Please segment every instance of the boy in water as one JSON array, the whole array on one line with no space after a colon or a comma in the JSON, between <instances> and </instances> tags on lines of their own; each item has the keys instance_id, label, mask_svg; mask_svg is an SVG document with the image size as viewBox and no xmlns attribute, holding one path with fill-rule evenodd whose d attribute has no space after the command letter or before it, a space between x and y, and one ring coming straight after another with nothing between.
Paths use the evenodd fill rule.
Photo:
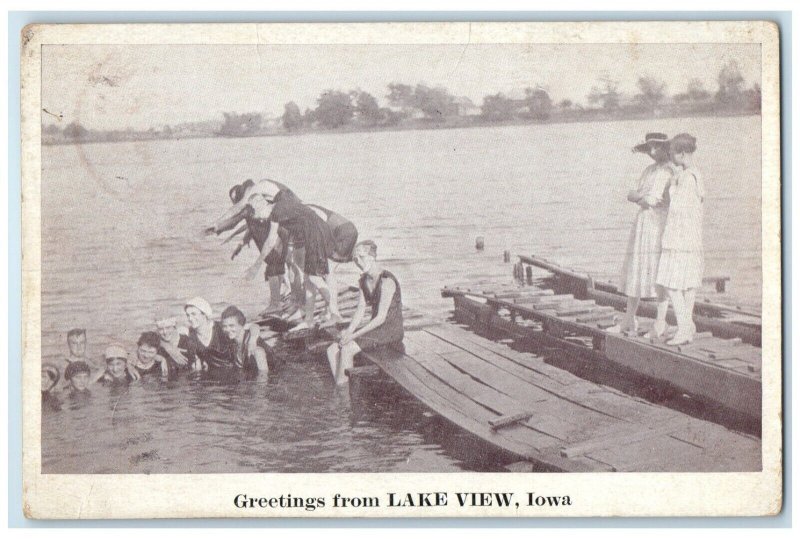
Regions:
<instances>
[{"instance_id":1,"label":"boy in water","mask_svg":"<svg viewBox=\"0 0 800 539\"><path fill-rule=\"evenodd\" d=\"M41 371L41 379L42 411L57 411L61 409L61 404L54 391L60 377L58 368L52 365L43 365Z\"/></svg>"},{"instance_id":2,"label":"boy in water","mask_svg":"<svg viewBox=\"0 0 800 539\"><path fill-rule=\"evenodd\" d=\"M69 355L64 359L66 364L64 367L68 366L72 361L83 361L90 365L86 354L87 344L86 330L81 328L73 328L68 331L67 336L67 342L69 351Z\"/></svg>"},{"instance_id":3,"label":"boy in water","mask_svg":"<svg viewBox=\"0 0 800 539\"><path fill-rule=\"evenodd\" d=\"M188 332L184 327L178 328L176 317L165 313L156 317L156 326L160 341L157 353L167 360L169 369L171 374L190 369L195 368L195 359L189 349L189 343Z\"/></svg>"},{"instance_id":4,"label":"boy in water","mask_svg":"<svg viewBox=\"0 0 800 539\"><path fill-rule=\"evenodd\" d=\"M230 339L235 349L235 361L238 368L246 370L256 370L261 374L269 373L269 361L273 355L271 348L266 342L258 336L259 329L257 325L246 326L246 317L236 306L230 306L224 310L221 316L222 331Z\"/></svg>"},{"instance_id":5,"label":"boy in water","mask_svg":"<svg viewBox=\"0 0 800 539\"><path fill-rule=\"evenodd\" d=\"M83 361L73 361L65 370L64 378L69 384L69 398L80 398L87 397L91 394L88 388L90 381L91 369L87 363Z\"/></svg>"},{"instance_id":6,"label":"boy in water","mask_svg":"<svg viewBox=\"0 0 800 539\"><path fill-rule=\"evenodd\" d=\"M103 356L106 362L106 369L98 379L97 381L105 385L126 385L134 380L128 368L128 353L122 345L112 344L105 349Z\"/></svg>"},{"instance_id":7,"label":"boy in water","mask_svg":"<svg viewBox=\"0 0 800 539\"><path fill-rule=\"evenodd\" d=\"M169 377L169 367L166 359L158 354L161 339L157 333L153 332L143 332L137 343L137 357L132 363L133 368L137 370L140 376L151 375L159 375L165 379Z\"/></svg>"}]
</instances>

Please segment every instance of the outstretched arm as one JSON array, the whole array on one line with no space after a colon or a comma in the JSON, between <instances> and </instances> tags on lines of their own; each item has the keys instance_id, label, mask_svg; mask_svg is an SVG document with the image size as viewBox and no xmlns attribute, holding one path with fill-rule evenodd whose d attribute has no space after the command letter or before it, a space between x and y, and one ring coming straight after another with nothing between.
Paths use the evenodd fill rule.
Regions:
<instances>
[{"instance_id":1,"label":"outstretched arm","mask_svg":"<svg viewBox=\"0 0 800 539\"><path fill-rule=\"evenodd\" d=\"M350 323L340 336L340 344L343 345L352 340L354 332L361 322L364 316L366 308L366 302L363 291L359 290L359 297L357 306Z\"/></svg>"}]
</instances>

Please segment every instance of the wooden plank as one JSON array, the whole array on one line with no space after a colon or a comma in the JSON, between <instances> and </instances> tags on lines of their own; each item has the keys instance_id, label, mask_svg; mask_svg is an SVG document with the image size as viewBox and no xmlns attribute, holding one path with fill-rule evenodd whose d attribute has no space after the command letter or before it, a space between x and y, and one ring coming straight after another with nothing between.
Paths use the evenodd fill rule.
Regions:
<instances>
[{"instance_id":1,"label":"wooden plank","mask_svg":"<svg viewBox=\"0 0 800 539\"><path fill-rule=\"evenodd\" d=\"M530 411L524 411L516 414L501 416L495 419L488 420L490 427L494 430L527 420L534 414Z\"/></svg>"},{"instance_id":2,"label":"wooden plank","mask_svg":"<svg viewBox=\"0 0 800 539\"><path fill-rule=\"evenodd\" d=\"M612 307L608 306L604 306L600 307L596 306L585 315L579 316L576 318L576 322L581 323L586 323L606 319L619 312Z\"/></svg>"},{"instance_id":3,"label":"wooden plank","mask_svg":"<svg viewBox=\"0 0 800 539\"><path fill-rule=\"evenodd\" d=\"M594 450L580 458L566 458L554 452L554 446L541 445L557 438L537 429L543 425L535 420L552 421L557 419L534 410L516 409L513 413L534 412L526 424L514 423L493 432L488 422L511 414L498 408L520 407L521 403L518 399L497 398L497 394L485 393L487 386L472 377L472 372L459 370L446 359L458 358L461 366L467 366L468 361L493 364L463 350L457 353L449 341L451 352L428 353L424 358L405 356L382 359L378 357L376 363L404 387L413 386L412 394L425 393L418 397L427 405L424 399L443 410L443 416L499 447L515 447L511 452L527 459L536 460L556 469L582 470L621 469L640 471L662 470L666 471L718 469L737 469L743 460L752 459L752 455L730 456L729 445L722 444L713 446L713 450L724 454L724 458L716 459L725 465L716 464L707 454L708 450L690 442L682 441L678 438L653 438L653 432L648 433L650 445L656 447L643 457L624 451ZM617 392L610 391L590 383L579 381L583 391L571 385L563 387L565 393L581 397L583 406L600 400L606 408L624 408L637 420L656 422L665 414L672 418L678 417L692 425L701 425L705 422L681 416L675 412L648 405ZM428 336L408 335L413 347L437 347L430 338L436 336L430 331L438 331L453 341L458 333L466 334L464 341L480 341L480 337L470 335L462 330L431 328L425 332ZM752 441L739 442L736 434L720 431L721 439L730 438L734 444L753 452ZM604 427L607 433L615 429L637 429L629 424L623 428L623 421L609 421ZM459 392L464 390L480 394L478 403ZM506 365L514 365L523 372L528 370L506 359ZM566 442L577 439L574 432ZM548 406L556 401L551 399L544 402ZM587 390L588 386L596 388L597 392ZM460 389L454 389L449 383L458 385ZM406 376L405 385L399 379ZM675 454L678 448L682 448L680 454ZM443 376L450 383L442 381ZM590 433L589 439L596 437Z\"/></svg>"},{"instance_id":4,"label":"wooden plank","mask_svg":"<svg viewBox=\"0 0 800 539\"><path fill-rule=\"evenodd\" d=\"M599 437L595 437L581 443L561 448L560 454L565 457L571 458L601 449L647 440L665 435L685 427L688 421L688 417L677 416L659 425L649 426L641 424L625 425L612 430Z\"/></svg>"},{"instance_id":5,"label":"wooden plank","mask_svg":"<svg viewBox=\"0 0 800 539\"><path fill-rule=\"evenodd\" d=\"M752 460L752 455L757 452L753 446L745 455L724 451L715 455L707 452L700 448L668 436L664 436L655 440L649 439L598 450L588 453L598 459L613 458L615 467L620 471L631 472L643 469L654 472L665 472L679 468L683 470L695 472L718 471L755 471Z\"/></svg>"},{"instance_id":6,"label":"wooden plank","mask_svg":"<svg viewBox=\"0 0 800 539\"><path fill-rule=\"evenodd\" d=\"M557 309L555 313L556 316L561 317L572 315L591 313L597 306L595 302L591 300L579 300L563 309Z\"/></svg>"},{"instance_id":7,"label":"wooden plank","mask_svg":"<svg viewBox=\"0 0 800 539\"><path fill-rule=\"evenodd\" d=\"M523 263L532 265L551 272L556 275L569 278L582 284L588 284L591 278L588 272L577 271L573 269L566 268L542 257L521 255L518 257ZM700 314L710 310L735 312L757 318L761 318L761 313L756 311L748 310L742 307L715 303L712 303L709 298L702 298L695 304L695 313ZM710 283L715 284L729 280L729 276L710 276L703 279L703 283ZM624 297L615 285L603 284L603 289L610 291L624 299Z\"/></svg>"},{"instance_id":8,"label":"wooden plank","mask_svg":"<svg viewBox=\"0 0 800 539\"><path fill-rule=\"evenodd\" d=\"M590 409L586 409L552 395L543 392L531 384L525 383L500 369L485 364L478 358L464 351L460 353L440 354L454 366L465 371L469 376L479 378L482 382L515 399L524 410L535 410L527 425L561 440L570 440L578 433L585 435L609 422L609 418ZM530 397L525 393L531 393Z\"/></svg>"},{"instance_id":9,"label":"wooden plank","mask_svg":"<svg viewBox=\"0 0 800 539\"><path fill-rule=\"evenodd\" d=\"M539 383L554 393L558 391L559 386L568 385L581 381L581 379L564 370L549 365L534 355L515 351L506 346L498 344L468 332L464 336L461 331L457 332L447 324L426 328L426 332L447 340L466 350L474 351L487 361L533 384Z\"/></svg>"},{"instance_id":10,"label":"wooden plank","mask_svg":"<svg viewBox=\"0 0 800 539\"><path fill-rule=\"evenodd\" d=\"M575 300L574 296L571 294L558 294L560 295L540 296L535 296L531 298L534 301L530 302L535 306L542 308L546 305L555 305L563 301L568 300Z\"/></svg>"},{"instance_id":11,"label":"wooden plank","mask_svg":"<svg viewBox=\"0 0 800 539\"><path fill-rule=\"evenodd\" d=\"M469 432L519 457L540 462L556 470L577 472L582 471L610 471L612 467L588 458L566 459L552 452L543 452L538 448L548 446L546 441L555 439L518 424L495 432L488 426L488 421L497 415L461 395L448 386L429 374L412 358L406 356L401 360L393 359L383 360L377 352L369 352L367 356L413 395L434 411Z\"/></svg>"},{"instance_id":12,"label":"wooden plank","mask_svg":"<svg viewBox=\"0 0 800 539\"><path fill-rule=\"evenodd\" d=\"M530 298L544 296L551 296L555 294L552 289L543 289L528 287L530 288L520 288L513 291L504 290L500 291L484 290L484 294L491 296L497 299L524 298Z\"/></svg>"},{"instance_id":13,"label":"wooden plank","mask_svg":"<svg viewBox=\"0 0 800 539\"><path fill-rule=\"evenodd\" d=\"M609 360L652 378L665 381L689 393L710 399L754 417L760 417L761 399L761 384L757 379L719 367L709 362L699 361L656 346L647 347L628 339L608 334L605 345L605 353Z\"/></svg>"}]
</instances>

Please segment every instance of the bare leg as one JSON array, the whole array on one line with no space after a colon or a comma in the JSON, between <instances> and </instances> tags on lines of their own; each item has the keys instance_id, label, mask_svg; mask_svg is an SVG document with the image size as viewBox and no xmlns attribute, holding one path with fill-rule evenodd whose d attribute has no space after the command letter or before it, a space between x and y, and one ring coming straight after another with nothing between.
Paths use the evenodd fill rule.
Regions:
<instances>
[{"instance_id":1,"label":"bare leg","mask_svg":"<svg viewBox=\"0 0 800 539\"><path fill-rule=\"evenodd\" d=\"M686 304L686 310L689 324L691 332L692 336L696 331L695 325L693 320L695 301L696 303L696 289L692 288L685 291L684 296Z\"/></svg>"},{"instance_id":2,"label":"bare leg","mask_svg":"<svg viewBox=\"0 0 800 539\"><path fill-rule=\"evenodd\" d=\"M640 300L640 297L628 297L627 300L626 313L621 324L621 331L624 333L635 331L637 327L636 316Z\"/></svg>"},{"instance_id":3,"label":"bare leg","mask_svg":"<svg viewBox=\"0 0 800 539\"><path fill-rule=\"evenodd\" d=\"M304 301L304 275L303 271L305 254L305 248L293 248L289 259L293 270L292 289L292 294L294 298L294 303L299 306L303 305Z\"/></svg>"},{"instance_id":4,"label":"bare leg","mask_svg":"<svg viewBox=\"0 0 800 539\"><path fill-rule=\"evenodd\" d=\"M305 302L305 322L310 326L313 322L316 294L318 291L327 305L330 305L330 294L324 277L308 275L305 282L306 287Z\"/></svg>"},{"instance_id":5,"label":"bare leg","mask_svg":"<svg viewBox=\"0 0 800 539\"><path fill-rule=\"evenodd\" d=\"M651 334L652 337L659 338L663 335L667 327L666 318L669 305L669 298L664 287L656 285L657 297L657 310L656 317Z\"/></svg>"},{"instance_id":6,"label":"bare leg","mask_svg":"<svg viewBox=\"0 0 800 539\"><path fill-rule=\"evenodd\" d=\"M271 276L268 280L270 295L270 300L266 311L275 311L279 309L281 305L281 284L282 276Z\"/></svg>"},{"instance_id":7,"label":"bare leg","mask_svg":"<svg viewBox=\"0 0 800 539\"><path fill-rule=\"evenodd\" d=\"M672 302L678 324L678 329L675 335L667 344L674 345L682 344L691 340L691 317L687 319L686 304L683 290L668 289L669 296Z\"/></svg>"},{"instance_id":8,"label":"bare leg","mask_svg":"<svg viewBox=\"0 0 800 539\"><path fill-rule=\"evenodd\" d=\"M341 349L338 343L332 343L327 349L327 356L330 368L333 376L335 377L337 371Z\"/></svg>"},{"instance_id":9,"label":"bare leg","mask_svg":"<svg viewBox=\"0 0 800 539\"><path fill-rule=\"evenodd\" d=\"M332 263L329 274L326 277L326 283L330 293L329 310L331 317L341 317L338 308L338 285L336 275L336 271L339 267L339 263Z\"/></svg>"},{"instance_id":10,"label":"bare leg","mask_svg":"<svg viewBox=\"0 0 800 539\"><path fill-rule=\"evenodd\" d=\"M355 355L361 350L357 343L353 341L349 342L341 348L339 361L336 372L334 374L334 380L337 385L341 385L348 382L348 378L345 371L353 367L353 360Z\"/></svg>"}]
</instances>

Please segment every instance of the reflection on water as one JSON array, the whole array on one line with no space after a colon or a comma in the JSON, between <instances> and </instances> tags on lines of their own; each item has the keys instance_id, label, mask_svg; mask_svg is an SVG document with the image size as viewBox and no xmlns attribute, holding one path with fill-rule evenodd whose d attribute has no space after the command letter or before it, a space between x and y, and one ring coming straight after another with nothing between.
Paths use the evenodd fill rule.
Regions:
<instances>
[{"instance_id":1,"label":"reflection on water","mask_svg":"<svg viewBox=\"0 0 800 539\"><path fill-rule=\"evenodd\" d=\"M72 327L87 327L90 354L96 357L111 339L133 344L160 308L172 307L178 315L184 298L203 295L217 311L233 303L250 316L263 308L267 296L264 281L243 281L243 273L256 254L246 249L234 262L229 259L233 247L199 232L226 207L228 187L247 178L273 177L291 186L303 200L327 206L354 220L362 237L375 239L385 266L399 277L407 306L445 319L452 305L438 294L443 284L486 278L510 278L511 266L501 263L503 251L540 254L602 275L614 276L621 266L629 226L637 209L624 196L647 162L629 150L647 131L690 132L698 137L697 165L704 174L707 192L705 234L707 273L731 275L730 292L750 303L760 303L760 117L737 117L372 133L57 146L43 148L42 213L42 359L55 360L66 351L66 331ZM64 411L43 416L43 464L45 472L374 471L439 471L493 468L495 460L470 445L475 442L432 423L412 401L388 399L368 404L366 413L334 388L324 363L289 356L282 370L261 381L217 384L183 381L170 388L149 381L117 394L95 388L91 406L66 405ZM474 252L475 236L485 237L486 250ZM355 281L355 268L346 268L346 280Z\"/></svg>"}]
</instances>

